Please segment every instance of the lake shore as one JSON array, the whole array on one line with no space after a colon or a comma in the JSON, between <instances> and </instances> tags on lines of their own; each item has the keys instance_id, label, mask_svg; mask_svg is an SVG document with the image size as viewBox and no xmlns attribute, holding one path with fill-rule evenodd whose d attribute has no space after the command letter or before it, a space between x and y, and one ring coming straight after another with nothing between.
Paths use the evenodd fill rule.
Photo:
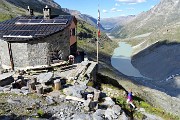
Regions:
<instances>
[{"instance_id":1,"label":"lake shore","mask_svg":"<svg viewBox=\"0 0 180 120\"><path fill-rule=\"evenodd\" d=\"M109 67L110 71L102 70L98 72L102 73L105 76L107 76L114 79L116 81L121 85L127 90L130 88L133 89L134 92L138 94L144 98L149 102L155 106L158 106L169 112L174 114L174 113L178 115L180 114L180 104L179 106L180 99L176 97L171 97L173 96L169 95L169 92L173 90L169 89L166 89L170 91L168 91L156 85L153 80L151 80L144 78L132 77L125 75L124 75L119 71L112 66L110 65Z\"/></svg>"},{"instance_id":2,"label":"lake shore","mask_svg":"<svg viewBox=\"0 0 180 120\"><path fill-rule=\"evenodd\" d=\"M131 45L128 44L124 42L119 42L119 47L115 49L113 54L111 58L111 62L112 66L120 72L124 74L124 75L136 77L145 77L143 76L142 76L140 72L131 64L131 58L133 50L131 46Z\"/></svg>"}]
</instances>

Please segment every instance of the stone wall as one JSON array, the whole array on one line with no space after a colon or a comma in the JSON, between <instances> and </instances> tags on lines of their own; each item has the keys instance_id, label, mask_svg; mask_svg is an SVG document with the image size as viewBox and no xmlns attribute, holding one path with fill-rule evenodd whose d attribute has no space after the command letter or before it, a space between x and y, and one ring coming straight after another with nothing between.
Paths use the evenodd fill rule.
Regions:
<instances>
[{"instance_id":1,"label":"stone wall","mask_svg":"<svg viewBox=\"0 0 180 120\"><path fill-rule=\"evenodd\" d=\"M51 52L57 52L59 56L60 55L64 61L65 60L66 60L68 56L70 53L70 36L69 29L67 29L63 30L63 31L53 35L49 38L46 38L46 40L48 44L49 48L48 47L49 51L49 57L52 57L50 53Z\"/></svg>"},{"instance_id":2,"label":"stone wall","mask_svg":"<svg viewBox=\"0 0 180 120\"><path fill-rule=\"evenodd\" d=\"M28 58L29 66L49 65L48 64L52 62L50 62L52 55L52 53L57 52L57 53L59 57L61 53L61 57L63 60L67 59L67 57L70 53L70 49L69 44L70 46L69 37L69 31L70 30L66 29L65 30L56 34L52 35L49 37L43 38L39 40L29 41L27 46L28 50Z\"/></svg>"},{"instance_id":3,"label":"stone wall","mask_svg":"<svg viewBox=\"0 0 180 120\"><path fill-rule=\"evenodd\" d=\"M11 43L12 53L13 55L14 67L18 69L30 67L35 67L40 66L49 65L51 57L52 57L52 52L56 52L61 59L66 60L70 53L70 34L69 27L61 32L54 34L45 38L39 39L35 39L26 43ZM6 41L1 40L0 43L0 52L2 64L3 68L7 69L11 68L10 58L9 56L8 45Z\"/></svg>"},{"instance_id":4,"label":"stone wall","mask_svg":"<svg viewBox=\"0 0 180 120\"><path fill-rule=\"evenodd\" d=\"M14 67L23 67L28 65L28 60L27 47L27 43L10 43L11 45L12 56L14 65ZM1 63L3 68L6 69L10 69L11 67L10 57L9 55L8 44L7 42L2 40L1 42L0 40L0 47Z\"/></svg>"},{"instance_id":5,"label":"stone wall","mask_svg":"<svg viewBox=\"0 0 180 120\"><path fill-rule=\"evenodd\" d=\"M43 65L47 65L48 63L48 55L47 57L48 53L48 46L47 46L48 44L43 40L36 40L28 42L27 46L28 50L27 48L28 58L28 66L32 66Z\"/></svg>"},{"instance_id":6,"label":"stone wall","mask_svg":"<svg viewBox=\"0 0 180 120\"><path fill-rule=\"evenodd\" d=\"M23 67L28 66L28 58L27 47L27 43L11 43L11 46L13 58L14 67L16 68L17 67Z\"/></svg>"},{"instance_id":7,"label":"stone wall","mask_svg":"<svg viewBox=\"0 0 180 120\"><path fill-rule=\"evenodd\" d=\"M2 40L0 40L0 52L1 60L1 64L3 68L9 69L11 65L10 63L10 59L9 55L8 46L7 42L6 42Z\"/></svg>"}]
</instances>

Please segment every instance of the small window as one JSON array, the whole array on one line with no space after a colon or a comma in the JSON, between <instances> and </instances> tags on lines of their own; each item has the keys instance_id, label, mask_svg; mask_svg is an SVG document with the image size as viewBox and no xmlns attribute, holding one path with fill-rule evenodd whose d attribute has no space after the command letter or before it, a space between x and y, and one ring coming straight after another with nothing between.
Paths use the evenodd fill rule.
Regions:
<instances>
[{"instance_id":1,"label":"small window","mask_svg":"<svg viewBox=\"0 0 180 120\"><path fill-rule=\"evenodd\" d=\"M70 35L73 36L77 35L76 34L76 29L74 28L73 27L70 31Z\"/></svg>"}]
</instances>

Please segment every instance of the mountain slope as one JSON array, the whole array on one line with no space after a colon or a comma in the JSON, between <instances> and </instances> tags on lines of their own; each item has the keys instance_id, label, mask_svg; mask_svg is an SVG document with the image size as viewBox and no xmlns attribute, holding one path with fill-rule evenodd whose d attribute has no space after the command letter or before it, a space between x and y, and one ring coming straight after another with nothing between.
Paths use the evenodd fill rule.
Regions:
<instances>
[{"instance_id":1,"label":"mountain slope","mask_svg":"<svg viewBox=\"0 0 180 120\"><path fill-rule=\"evenodd\" d=\"M12 18L16 16L24 15L26 14L26 10L28 6L33 9L35 14L37 15L42 14L43 10L43 8L47 5L52 8L52 14L68 14L64 12L61 9L60 5L59 5L52 0L1 0L0 5L0 21L6 20Z\"/></svg>"},{"instance_id":2,"label":"mountain slope","mask_svg":"<svg viewBox=\"0 0 180 120\"><path fill-rule=\"evenodd\" d=\"M5 0L2 0L0 3L0 12L1 10L0 15L0 21L6 20L14 17L20 15L24 15L25 13L25 9L19 8L16 6L12 4L11 4Z\"/></svg>"},{"instance_id":3,"label":"mountain slope","mask_svg":"<svg viewBox=\"0 0 180 120\"><path fill-rule=\"evenodd\" d=\"M47 5L52 8L52 14L58 14L56 13L60 14L61 12L61 14L65 12L62 12L61 7L61 6L56 3L52 0L7 0L7 2L16 6L20 8L27 9L28 6L30 6L30 8L34 9L35 13L36 12L42 13L43 8Z\"/></svg>"},{"instance_id":4,"label":"mountain slope","mask_svg":"<svg viewBox=\"0 0 180 120\"><path fill-rule=\"evenodd\" d=\"M134 19L135 17L135 15L131 15L127 16L122 16L110 18L102 18L101 21L102 26L106 29L111 29L117 26L122 26L128 23Z\"/></svg>"},{"instance_id":5,"label":"mountain slope","mask_svg":"<svg viewBox=\"0 0 180 120\"><path fill-rule=\"evenodd\" d=\"M97 28L97 19L96 19L89 15L80 13L79 11L75 10L71 10L66 8L62 8L63 11L75 16L75 17L88 23ZM104 29L100 23L100 29L103 30L104 30Z\"/></svg>"},{"instance_id":6,"label":"mountain slope","mask_svg":"<svg viewBox=\"0 0 180 120\"><path fill-rule=\"evenodd\" d=\"M180 21L180 1L178 0L161 0L160 3L148 11L146 12L144 12L137 16L136 19L135 19L128 24L123 27L119 27L119 29L120 30L116 31L117 29L111 33L117 37L125 38L127 37L131 37L147 33L150 33L154 31L154 30L158 30L170 25L175 24Z\"/></svg>"}]
</instances>

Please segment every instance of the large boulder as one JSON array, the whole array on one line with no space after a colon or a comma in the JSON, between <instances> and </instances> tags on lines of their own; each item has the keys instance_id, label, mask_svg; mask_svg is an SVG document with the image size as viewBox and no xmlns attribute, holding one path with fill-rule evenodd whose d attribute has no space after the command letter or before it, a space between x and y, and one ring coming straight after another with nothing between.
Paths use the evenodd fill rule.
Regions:
<instances>
[{"instance_id":1,"label":"large boulder","mask_svg":"<svg viewBox=\"0 0 180 120\"><path fill-rule=\"evenodd\" d=\"M49 73L42 73L36 76L37 78L37 82L41 83L42 84L49 82L52 80L53 74L52 72L47 72Z\"/></svg>"},{"instance_id":2,"label":"large boulder","mask_svg":"<svg viewBox=\"0 0 180 120\"><path fill-rule=\"evenodd\" d=\"M97 111L91 116L93 116L93 120L104 120L105 114L105 110L97 109L99 110L95 110Z\"/></svg>"},{"instance_id":3,"label":"large boulder","mask_svg":"<svg viewBox=\"0 0 180 120\"><path fill-rule=\"evenodd\" d=\"M104 99L104 103L103 101L102 105L107 105L105 106L110 107L116 104L115 103L110 97L105 97Z\"/></svg>"},{"instance_id":4,"label":"large boulder","mask_svg":"<svg viewBox=\"0 0 180 120\"><path fill-rule=\"evenodd\" d=\"M118 118L118 120L129 120L128 116L124 113L126 112L123 112Z\"/></svg>"},{"instance_id":5,"label":"large boulder","mask_svg":"<svg viewBox=\"0 0 180 120\"><path fill-rule=\"evenodd\" d=\"M107 110L105 112L105 118L109 120L117 120L121 113L121 108L117 105L112 106L114 107L107 108Z\"/></svg>"},{"instance_id":6,"label":"large boulder","mask_svg":"<svg viewBox=\"0 0 180 120\"><path fill-rule=\"evenodd\" d=\"M82 98L82 91L86 91L84 90L88 87L84 85L73 85L75 86L70 86L67 88L63 89L64 94L69 95L67 96L72 96L80 98Z\"/></svg>"},{"instance_id":7,"label":"large boulder","mask_svg":"<svg viewBox=\"0 0 180 120\"><path fill-rule=\"evenodd\" d=\"M114 118L112 117L117 117L115 118L119 117L117 116L118 115L114 116L115 115L113 111L111 108L107 108L107 110L105 112L105 119L112 120Z\"/></svg>"},{"instance_id":8,"label":"large boulder","mask_svg":"<svg viewBox=\"0 0 180 120\"><path fill-rule=\"evenodd\" d=\"M12 73L6 73L0 74L0 86L5 86L11 84L14 80L12 76L14 75L14 72L10 72Z\"/></svg>"},{"instance_id":9,"label":"large boulder","mask_svg":"<svg viewBox=\"0 0 180 120\"><path fill-rule=\"evenodd\" d=\"M112 110L115 114L119 116L121 113L121 107L118 105L114 105L112 108Z\"/></svg>"}]
</instances>

